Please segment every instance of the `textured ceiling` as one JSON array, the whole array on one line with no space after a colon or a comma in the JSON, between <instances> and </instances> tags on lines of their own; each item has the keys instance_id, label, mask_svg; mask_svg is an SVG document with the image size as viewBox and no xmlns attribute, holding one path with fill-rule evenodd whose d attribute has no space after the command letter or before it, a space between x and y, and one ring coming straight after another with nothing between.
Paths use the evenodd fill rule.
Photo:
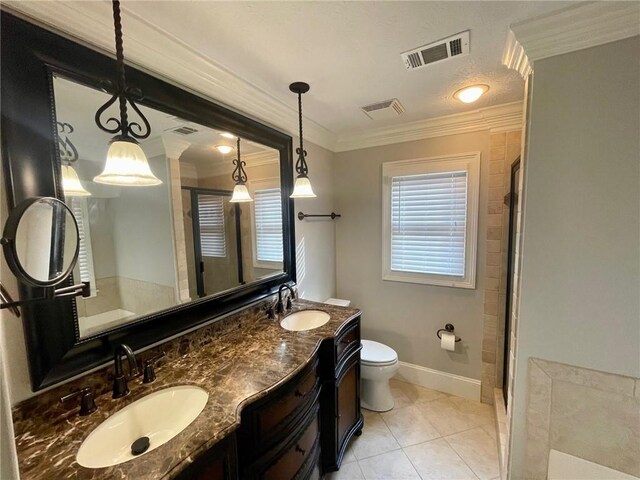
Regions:
<instances>
[{"instance_id":1,"label":"textured ceiling","mask_svg":"<svg viewBox=\"0 0 640 480\"><path fill-rule=\"evenodd\" d=\"M151 24L167 32L199 53L212 59L261 89L285 102L296 102L288 87L289 82L303 80L311 84L311 92L305 96L305 115L337 134L436 117L523 99L523 82L517 73L501 65L501 57L509 25L565 7L571 2L204 2L126 1L123 8L142 17ZM471 29L471 51L469 56L457 58L415 71L406 71L399 56L401 52L438 40L467 29ZM389 120L370 120L358 109L363 105L394 97L399 98L407 111L401 117ZM465 105L451 98L453 91L472 83L490 84L490 91L475 104ZM123 18L126 35L126 12Z\"/></svg>"}]
</instances>

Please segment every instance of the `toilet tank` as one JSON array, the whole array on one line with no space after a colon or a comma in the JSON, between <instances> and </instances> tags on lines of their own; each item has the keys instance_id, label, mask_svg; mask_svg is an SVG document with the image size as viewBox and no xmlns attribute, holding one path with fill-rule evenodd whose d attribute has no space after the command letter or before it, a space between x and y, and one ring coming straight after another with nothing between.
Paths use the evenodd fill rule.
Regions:
<instances>
[{"instance_id":1,"label":"toilet tank","mask_svg":"<svg viewBox=\"0 0 640 480\"><path fill-rule=\"evenodd\" d=\"M328 298L324 303L332 305L347 307L351 306L351 301L349 300L334 298Z\"/></svg>"}]
</instances>

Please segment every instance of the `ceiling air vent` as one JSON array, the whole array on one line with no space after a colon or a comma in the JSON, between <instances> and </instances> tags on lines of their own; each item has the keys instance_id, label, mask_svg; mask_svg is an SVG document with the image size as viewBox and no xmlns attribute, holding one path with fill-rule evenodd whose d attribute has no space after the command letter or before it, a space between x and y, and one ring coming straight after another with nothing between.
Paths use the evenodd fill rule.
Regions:
<instances>
[{"instance_id":1,"label":"ceiling air vent","mask_svg":"<svg viewBox=\"0 0 640 480\"><path fill-rule=\"evenodd\" d=\"M408 70L413 70L425 67L430 64L457 56L467 55L469 52L469 31L467 30L458 34L418 48L402 53L401 55L403 62Z\"/></svg>"},{"instance_id":2,"label":"ceiling air vent","mask_svg":"<svg viewBox=\"0 0 640 480\"><path fill-rule=\"evenodd\" d=\"M383 119L394 118L400 115L405 111L399 100L394 98L394 99L379 102L362 107L363 112L372 119Z\"/></svg>"},{"instance_id":3,"label":"ceiling air vent","mask_svg":"<svg viewBox=\"0 0 640 480\"><path fill-rule=\"evenodd\" d=\"M191 127L184 125L176 128L170 129L171 132L177 133L183 135L190 135L199 131Z\"/></svg>"}]
</instances>

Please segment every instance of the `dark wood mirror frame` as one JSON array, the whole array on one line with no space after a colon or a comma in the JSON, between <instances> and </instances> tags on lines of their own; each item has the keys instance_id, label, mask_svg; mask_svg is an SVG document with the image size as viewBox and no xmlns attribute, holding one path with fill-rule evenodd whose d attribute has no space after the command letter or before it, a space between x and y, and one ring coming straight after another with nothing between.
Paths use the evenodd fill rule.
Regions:
<instances>
[{"instance_id":1,"label":"dark wood mirror frame","mask_svg":"<svg viewBox=\"0 0 640 480\"><path fill-rule=\"evenodd\" d=\"M140 349L214 319L270 295L283 282L295 282L295 243L293 201L288 196L293 186L292 137L134 68L127 67L128 84L140 88L145 94L141 104L203 125L231 132L279 151L284 231L284 272L269 278L239 287L233 290L144 316L134 322L86 339L78 340L74 300L64 299L24 306L23 322L30 369L32 389L36 391L105 363L112 358L114 347L121 343ZM90 87L100 89L100 80L114 78L115 72L115 59L1 11L1 49L2 155L4 180L9 210L29 197L48 196L63 199L60 164L56 140L56 122L52 76L56 73ZM20 285L20 299L29 299L42 296L42 289Z\"/></svg>"}]
</instances>

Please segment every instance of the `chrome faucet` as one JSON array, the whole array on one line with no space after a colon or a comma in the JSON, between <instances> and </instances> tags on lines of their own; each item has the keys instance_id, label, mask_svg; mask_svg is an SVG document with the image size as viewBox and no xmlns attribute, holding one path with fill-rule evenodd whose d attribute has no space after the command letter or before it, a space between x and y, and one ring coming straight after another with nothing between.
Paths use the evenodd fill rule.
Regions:
<instances>
[{"instance_id":1,"label":"chrome faucet","mask_svg":"<svg viewBox=\"0 0 640 480\"><path fill-rule=\"evenodd\" d=\"M139 375L137 363L135 356L131 348L125 344L121 344L116 348L114 353L115 375L113 383L113 399L126 396L129 392L129 389L127 383L128 379ZM129 378L124 375L122 365L122 355L126 355L129 367Z\"/></svg>"},{"instance_id":2,"label":"chrome faucet","mask_svg":"<svg viewBox=\"0 0 640 480\"><path fill-rule=\"evenodd\" d=\"M295 295L293 290L290 286L286 284L282 284L279 288L278 293L278 300L276 308L276 313L280 314L284 312L285 310L284 304L282 298L282 292L285 288L290 291L290 295L287 300L286 309L288 310L292 308L292 298Z\"/></svg>"}]
</instances>

